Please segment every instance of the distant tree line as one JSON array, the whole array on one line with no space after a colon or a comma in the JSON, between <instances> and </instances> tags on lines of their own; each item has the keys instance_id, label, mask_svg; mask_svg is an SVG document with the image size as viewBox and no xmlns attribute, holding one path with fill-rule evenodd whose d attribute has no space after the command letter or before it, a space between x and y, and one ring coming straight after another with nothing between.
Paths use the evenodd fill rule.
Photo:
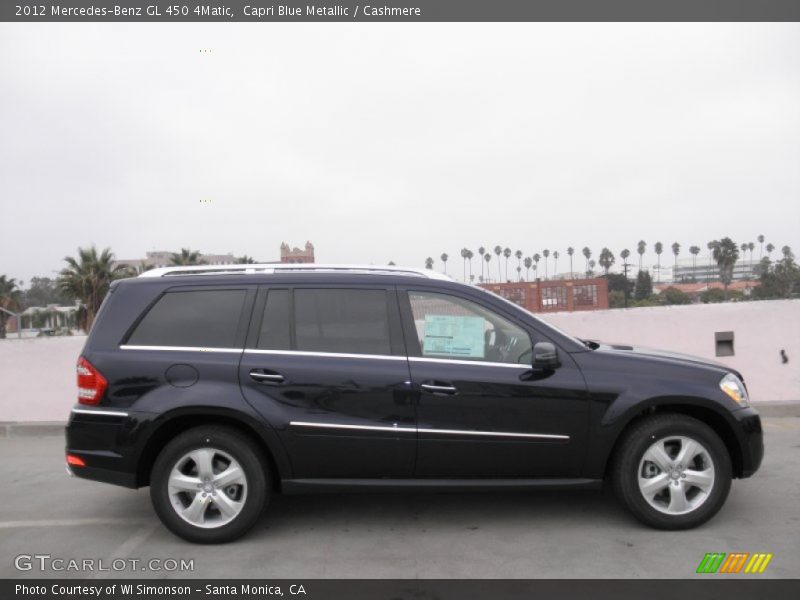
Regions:
<instances>
[{"instance_id":1,"label":"distant tree line","mask_svg":"<svg viewBox=\"0 0 800 600\"><path fill-rule=\"evenodd\" d=\"M134 276L152 267L143 264L136 268L117 263L109 247L99 252L95 246L85 248L78 248L77 255L64 257L66 265L55 279L44 277L32 277L26 290L22 288L24 283L0 274L0 310L0 334L0 339L5 337L9 313L20 313L30 306L77 305L77 325L88 332L113 281ZM633 306L690 303L692 298L677 288L667 288L660 294L654 294L652 276L641 265L648 244L641 240L636 247L639 268L635 281L627 277L629 250L624 248L619 255L622 260L623 273L612 273L611 269L616 262L615 255L605 246L598 255L598 262L608 283L611 306L622 306L630 299ZM509 281L509 262L514 258L517 265L511 264L517 281L527 281L539 278L541 260L544 280L549 278L549 261L553 259L553 275L557 273L560 252L544 249L527 257L522 251L496 245L491 251L482 246L476 251L481 260L478 281ZM780 259L772 260L774 246L758 235L760 258L757 266L758 284L752 291L752 299L792 298L800 295L800 271L790 246L782 246ZM708 243L707 247L716 264L723 289L709 289L700 296L702 302L719 302L731 299L745 299L740 291L729 292L728 287L732 280L734 264L749 251L752 260L755 243L737 245L728 236ZM204 264L199 251L184 248L171 255L171 264L178 266ZM472 262L476 254L464 247L460 254L463 264L463 280L472 282L476 278ZM581 249L586 276L594 276L596 263L589 248ZM566 252L569 262L569 275L573 278L574 247L568 247ZM246 255L236 259L239 264L253 264L256 260ZM660 265L663 243L655 242L654 249ZM446 273L449 255L443 252L439 257ZM676 242L671 246L676 262L681 246ZM430 257L425 259L425 268L433 269L436 261ZM698 245L688 249L695 259L700 250Z\"/></svg>"},{"instance_id":2,"label":"distant tree line","mask_svg":"<svg viewBox=\"0 0 800 600\"><path fill-rule=\"evenodd\" d=\"M113 281L134 276L153 267L142 264L135 268L117 263L111 250L107 248L99 252L94 245L87 248L78 248L77 255L64 257L66 265L55 279L44 277L34 277L30 280L28 288L23 290L23 283L0 274L0 307L14 313L20 313L30 307L54 305L77 305L77 326L86 332L90 329L101 304ZM199 251L183 248L180 252L171 254L171 265L179 266L204 264ZM10 313L0 310L0 339L6 338L6 328ZM247 255L237 258L236 263L251 264L256 261Z\"/></svg>"},{"instance_id":3,"label":"distant tree line","mask_svg":"<svg viewBox=\"0 0 800 600\"><path fill-rule=\"evenodd\" d=\"M638 256L638 264L628 263L632 251L626 248L619 252L620 264L616 256L607 246L601 249L595 262L592 251L587 245L580 252L584 262L580 276L596 277L595 267L599 264L602 274L609 282L610 302L612 306L622 306L632 299L632 305L683 304L691 302L691 297L676 287L667 288L660 294L653 294L653 278L642 263L647 250L647 242L640 240L636 245L635 251ZM558 274L558 261L562 254L556 250L545 249L527 256L523 251L497 245L492 250L482 246L478 248L480 271L473 267L474 252L466 247L461 249L463 282L518 282L549 278ZM772 243L766 243L765 235L758 235L759 260L753 271L759 284L752 291L754 299L787 298L800 292L800 276L791 248L785 245L781 250L782 257L773 263L772 254L776 248ZM728 236L706 243L709 259L716 263L717 277L724 289L708 289L700 295L703 302L718 302L730 299L744 299L741 291L732 292L727 289L733 280L735 265L740 258L754 262L755 242L749 242L738 245ZM656 257L655 271L658 284L664 247L663 242L655 242L652 247ZM569 247L565 250L569 261L568 278L576 277L574 266L575 248ZM691 245L688 250L692 257L692 273L696 272L697 257L701 252L700 245ZM682 248L677 241L670 246L675 268ZM443 273L447 273L449 254L445 252L440 255ZM436 262L430 255L425 260L426 269L434 269ZM628 277L628 270L637 267L635 280ZM611 273L614 264L619 264L620 273ZM551 256L553 265L552 272L549 267ZM510 261L512 277L508 276Z\"/></svg>"}]
</instances>

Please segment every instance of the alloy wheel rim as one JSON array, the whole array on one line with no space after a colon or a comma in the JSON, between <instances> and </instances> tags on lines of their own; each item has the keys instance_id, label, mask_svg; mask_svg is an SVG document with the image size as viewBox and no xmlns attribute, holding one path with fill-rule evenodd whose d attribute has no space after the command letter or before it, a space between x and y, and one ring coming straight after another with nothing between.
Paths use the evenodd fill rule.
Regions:
<instances>
[{"instance_id":1,"label":"alloy wheel rim","mask_svg":"<svg viewBox=\"0 0 800 600\"><path fill-rule=\"evenodd\" d=\"M234 520L244 508L248 488L246 475L240 464L228 453L215 448L204 447L187 452L174 464L168 479L168 493L172 507L183 520L194 526L205 528L215 528L223 526Z\"/></svg>"},{"instance_id":2,"label":"alloy wheel rim","mask_svg":"<svg viewBox=\"0 0 800 600\"><path fill-rule=\"evenodd\" d=\"M662 513L670 515L688 514L698 509L708 498L715 484L715 470L713 461L707 449L695 439L685 436L669 436L658 440L645 451L640 461L637 473L638 484L640 492L650 506Z\"/></svg>"}]
</instances>

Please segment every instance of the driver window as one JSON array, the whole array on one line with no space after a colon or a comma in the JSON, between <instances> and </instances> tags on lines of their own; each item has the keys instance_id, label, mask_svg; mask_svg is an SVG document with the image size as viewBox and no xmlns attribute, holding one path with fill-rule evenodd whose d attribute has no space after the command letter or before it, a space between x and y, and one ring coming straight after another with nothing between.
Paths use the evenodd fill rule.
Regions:
<instances>
[{"instance_id":1,"label":"driver window","mask_svg":"<svg viewBox=\"0 0 800 600\"><path fill-rule=\"evenodd\" d=\"M422 357L520 364L528 364L531 360L531 339L525 331L504 318L474 302L445 294L412 291L408 293L420 350Z\"/></svg>"}]
</instances>

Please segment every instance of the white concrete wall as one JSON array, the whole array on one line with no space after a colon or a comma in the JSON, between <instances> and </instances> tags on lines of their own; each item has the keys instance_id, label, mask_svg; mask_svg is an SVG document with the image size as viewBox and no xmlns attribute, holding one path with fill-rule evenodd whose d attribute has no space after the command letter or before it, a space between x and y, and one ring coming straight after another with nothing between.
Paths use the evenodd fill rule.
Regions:
<instances>
[{"instance_id":1,"label":"white concrete wall","mask_svg":"<svg viewBox=\"0 0 800 600\"><path fill-rule=\"evenodd\" d=\"M76 364L86 336L67 337L46 337L20 340L13 337L5 340L0 340L0 421L67 421L70 410L77 400Z\"/></svg>"},{"instance_id":2,"label":"white concrete wall","mask_svg":"<svg viewBox=\"0 0 800 600\"><path fill-rule=\"evenodd\" d=\"M800 400L800 300L629 309L575 313L558 313L547 315L546 320L577 336L667 349L713 359L740 370L746 378L753 402ZM75 364L85 340L81 335L72 337L0 340L0 421L65 421L76 399L76 383ZM735 331L735 357L715 357L714 331ZM790 363L782 365L779 352L785 348Z\"/></svg>"},{"instance_id":3,"label":"white concrete wall","mask_svg":"<svg viewBox=\"0 0 800 600\"><path fill-rule=\"evenodd\" d=\"M586 312L545 314L544 320L578 337L665 349L711 359L739 370L744 376L753 402L766 401L800 401L800 300L769 301L639 308ZM735 357L716 357L714 332L734 331ZM785 350L790 362L783 364L780 355L781 348Z\"/></svg>"}]
</instances>

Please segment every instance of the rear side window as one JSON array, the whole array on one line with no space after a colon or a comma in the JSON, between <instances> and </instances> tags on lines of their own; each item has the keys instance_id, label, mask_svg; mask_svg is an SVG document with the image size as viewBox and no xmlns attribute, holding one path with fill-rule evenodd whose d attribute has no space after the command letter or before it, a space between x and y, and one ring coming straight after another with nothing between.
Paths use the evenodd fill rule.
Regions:
<instances>
[{"instance_id":1,"label":"rear side window","mask_svg":"<svg viewBox=\"0 0 800 600\"><path fill-rule=\"evenodd\" d=\"M296 349L302 351L332 352L337 353L390 355L391 351L387 295L384 290L349 289L295 289L294 294Z\"/></svg>"},{"instance_id":2,"label":"rear side window","mask_svg":"<svg viewBox=\"0 0 800 600\"><path fill-rule=\"evenodd\" d=\"M203 290L193 291L169 292L163 295L147 313L127 340L127 345L233 348L236 344L236 334L246 295L246 290Z\"/></svg>"}]
</instances>

